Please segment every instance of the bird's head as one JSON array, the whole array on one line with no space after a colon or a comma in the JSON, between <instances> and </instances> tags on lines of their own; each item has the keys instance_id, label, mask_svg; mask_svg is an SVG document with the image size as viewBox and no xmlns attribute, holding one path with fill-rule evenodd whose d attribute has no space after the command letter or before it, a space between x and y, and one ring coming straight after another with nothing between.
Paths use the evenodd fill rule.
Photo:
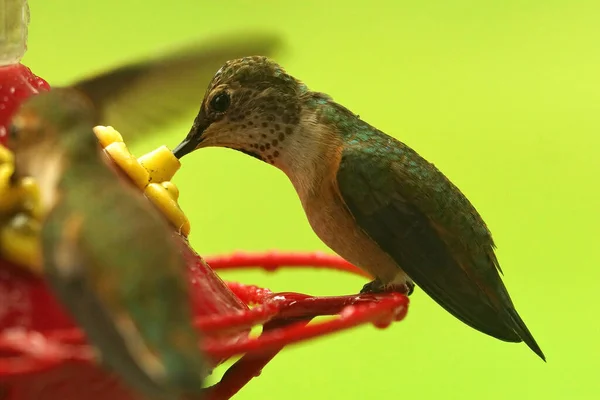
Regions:
<instances>
[{"instance_id":1,"label":"bird's head","mask_svg":"<svg viewBox=\"0 0 600 400\"><path fill-rule=\"evenodd\" d=\"M285 72L279 65L265 57L254 56L229 61L219 69L210 83L202 102L200 110L188 135L174 150L174 154L179 158L199 148L206 147L223 147L235 149L272 164L287 151L291 151L289 137L295 134L301 121L302 105L302 98L308 91L306 86Z\"/></svg>"},{"instance_id":2,"label":"bird's head","mask_svg":"<svg viewBox=\"0 0 600 400\"><path fill-rule=\"evenodd\" d=\"M45 158L58 154L70 154L86 156L87 151L96 147L97 141L93 133L92 129L95 124L95 113L94 108L90 101L76 90L59 88L33 96L25 101L13 117L11 122L8 146L15 154L15 170L16 176L27 176L32 174L32 165L41 164Z\"/></svg>"}]
</instances>

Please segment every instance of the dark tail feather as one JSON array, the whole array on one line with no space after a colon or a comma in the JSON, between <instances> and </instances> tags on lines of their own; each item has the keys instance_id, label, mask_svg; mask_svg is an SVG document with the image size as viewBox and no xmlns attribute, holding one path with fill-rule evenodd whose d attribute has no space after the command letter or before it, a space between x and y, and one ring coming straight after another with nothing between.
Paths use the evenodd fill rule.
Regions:
<instances>
[{"instance_id":1,"label":"dark tail feather","mask_svg":"<svg viewBox=\"0 0 600 400\"><path fill-rule=\"evenodd\" d=\"M489 304L474 301L462 302L462 306L459 307L453 297L444 296L443 292L437 292L433 291L428 293L434 300L457 318L474 329L500 340L514 343L525 342L542 360L546 361L545 356L521 318L516 311L507 294L507 303L495 307ZM465 305L477 305L474 307L470 307Z\"/></svg>"},{"instance_id":2,"label":"dark tail feather","mask_svg":"<svg viewBox=\"0 0 600 400\"><path fill-rule=\"evenodd\" d=\"M515 331L526 345L533 351L546 363L546 358L543 352L519 315L515 309L511 307L507 309L509 319L512 326Z\"/></svg>"}]
</instances>

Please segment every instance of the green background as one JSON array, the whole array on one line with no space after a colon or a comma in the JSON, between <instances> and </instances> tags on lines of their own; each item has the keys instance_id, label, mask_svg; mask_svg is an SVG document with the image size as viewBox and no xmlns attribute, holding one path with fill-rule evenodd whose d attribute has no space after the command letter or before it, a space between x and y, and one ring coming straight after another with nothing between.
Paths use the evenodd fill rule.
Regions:
<instances>
[{"instance_id":1,"label":"green background","mask_svg":"<svg viewBox=\"0 0 600 400\"><path fill-rule=\"evenodd\" d=\"M475 204L494 234L507 285L520 312L549 359L546 365L523 345L500 342L464 326L417 289L406 320L382 331L367 326L288 348L236 397L240 399L310 398L497 399L600 399L599 301L600 273L598 190L600 131L600 2L596 0L414 1L200 1L118 0L97 2L76 0L31 0L30 47L24 62L52 84L66 83L86 73L151 54L153 50L220 33L256 28L281 33L287 47L275 58L290 72L316 90L328 93L372 124L410 145L445 172ZM286 176L270 166L228 149L207 149L186 158L176 180L182 192L181 203L193 223L192 244L203 255L240 250L329 250L315 237ZM356 292L365 281L344 274L294 271L274 274L251 272L223 274L225 278L280 289L331 295ZM133 148L138 155L163 144L174 146L188 131L192 116L169 131ZM198 88L198 104L206 88Z\"/></svg>"}]
</instances>

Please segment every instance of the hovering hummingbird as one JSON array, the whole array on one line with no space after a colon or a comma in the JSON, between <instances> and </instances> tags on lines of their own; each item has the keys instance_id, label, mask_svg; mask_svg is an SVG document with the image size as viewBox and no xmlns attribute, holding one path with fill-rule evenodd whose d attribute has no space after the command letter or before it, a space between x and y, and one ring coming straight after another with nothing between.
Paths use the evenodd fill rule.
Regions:
<instances>
[{"instance_id":1,"label":"hovering hummingbird","mask_svg":"<svg viewBox=\"0 0 600 400\"><path fill-rule=\"evenodd\" d=\"M504 341L525 343L545 361L545 356L517 312L500 277L501 270L494 252L495 246L488 228L471 203L438 169L406 145L373 127L325 94L311 91L301 82L288 74L272 60L258 56L231 60L220 68L210 83L198 114L188 135L173 152L179 158L197 149L212 146L235 149L278 167L289 177L298 194L311 226L324 243L348 261L372 274L377 279L365 285L362 292L400 291L411 295L415 282L439 304L463 322L482 332Z\"/></svg>"},{"instance_id":2,"label":"hovering hummingbird","mask_svg":"<svg viewBox=\"0 0 600 400\"><path fill-rule=\"evenodd\" d=\"M118 177L117 172L109 166L92 129L95 124L96 111L85 96L73 89L54 89L28 99L13 119L9 141L15 155L15 173L21 176L31 176L39 182L44 214L41 237L45 277L61 303L85 332L89 340L100 351L100 360L123 378L125 382L150 398L167 399L180 399L182 395L197 395L201 393L206 366L198 347L199 337L192 324L185 262L169 224L132 185Z\"/></svg>"},{"instance_id":3,"label":"hovering hummingbird","mask_svg":"<svg viewBox=\"0 0 600 400\"><path fill-rule=\"evenodd\" d=\"M206 85L211 79L215 69L230 59L252 54L271 55L281 44L280 39L274 34L251 32L243 35L238 34L215 37L203 42L182 47L141 60L129 63L77 81L69 85L87 95L98 111L100 124L118 127L119 131L127 133L128 142L139 137L147 137L162 130L171 123L195 111L197 87Z\"/></svg>"},{"instance_id":4,"label":"hovering hummingbird","mask_svg":"<svg viewBox=\"0 0 600 400\"><path fill-rule=\"evenodd\" d=\"M116 68L109 68L100 73L90 75L67 86L86 96L93 104L97 115L95 120L103 125L117 126L121 132L125 132L128 144L139 138L146 138L163 130L180 117L196 112L196 102L197 87L206 85L211 79L215 69L228 59L256 53L267 55L271 54L281 46L281 41L276 34L262 32L247 32L220 36L165 52L159 52L151 57L122 65ZM31 237L35 233L30 221L26 224L14 225L10 228L21 237ZM9 129L0 120L0 143L4 143L3 133Z\"/></svg>"}]
</instances>

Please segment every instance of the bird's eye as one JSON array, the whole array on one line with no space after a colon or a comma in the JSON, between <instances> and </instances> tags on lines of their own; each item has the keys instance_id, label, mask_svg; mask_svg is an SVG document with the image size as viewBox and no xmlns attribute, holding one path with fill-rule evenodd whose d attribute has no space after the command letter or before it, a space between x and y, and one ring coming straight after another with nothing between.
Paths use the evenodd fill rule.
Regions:
<instances>
[{"instance_id":1,"label":"bird's eye","mask_svg":"<svg viewBox=\"0 0 600 400\"><path fill-rule=\"evenodd\" d=\"M230 97L228 93L226 92L223 92L219 93L213 97L210 103L210 107L215 111L221 113L226 111L230 105Z\"/></svg>"}]
</instances>

